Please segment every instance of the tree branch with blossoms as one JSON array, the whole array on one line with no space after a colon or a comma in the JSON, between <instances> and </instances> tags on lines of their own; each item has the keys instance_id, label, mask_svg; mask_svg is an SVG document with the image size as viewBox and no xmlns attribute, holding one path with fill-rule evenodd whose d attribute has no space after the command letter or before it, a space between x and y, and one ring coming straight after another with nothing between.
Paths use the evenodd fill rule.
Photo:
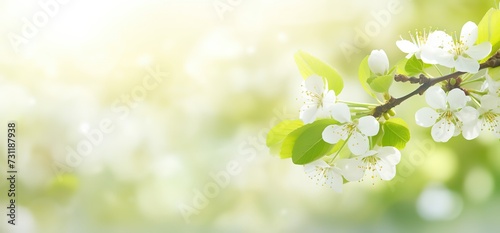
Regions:
<instances>
[{"instance_id":1,"label":"tree branch with blossoms","mask_svg":"<svg viewBox=\"0 0 500 233\"><path fill-rule=\"evenodd\" d=\"M344 88L342 76L332 67L306 52L300 51L295 54L295 60L301 74L305 80L302 86L303 105L296 120L284 120L271 129L267 136L266 145L284 159L290 158L294 164L303 165L306 173L319 184L328 186L340 193L344 183L370 179L390 180L394 178L402 155L401 150L405 148L411 137L410 129L404 119L398 118L394 108L413 96L424 95L428 106L415 111L415 121L417 125L431 128L431 136L435 142L448 142L451 138L461 135L468 140L476 139L481 134L488 134L500 139L500 9L490 9L478 24L469 21L463 25L460 36L455 38L440 30L426 31L412 35L410 40L401 39L396 42L396 46L407 56L391 68L385 50L374 50L360 62L358 77L363 88L379 104L345 101L337 98ZM389 92L394 81L419 85L415 90L399 98L394 98Z\"/></svg>"},{"instance_id":2,"label":"tree branch with blossoms","mask_svg":"<svg viewBox=\"0 0 500 233\"><path fill-rule=\"evenodd\" d=\"M427 78L425 75L421 74L419 78L412 77L408 77L404 75L399 74L395 75L394 80L398 82L404 82L409 81L412 83L417 83L422 84L417 89L406 95L402 97L398 98L394 98L391 96L389 100L384 104L378 106L374 109L373 116L377 118L382 116L382 115L411 97L417 95L423 95L426 90L432 86L441 82L457 78L461 75L465 74L465 72L458 71L453 73L443 76L435 78ZM480 64L479 70L490 68L495 68L500 66L500 52L496 52L494 56L490 57L487 62Z\"/></svg>"}]
</instances>

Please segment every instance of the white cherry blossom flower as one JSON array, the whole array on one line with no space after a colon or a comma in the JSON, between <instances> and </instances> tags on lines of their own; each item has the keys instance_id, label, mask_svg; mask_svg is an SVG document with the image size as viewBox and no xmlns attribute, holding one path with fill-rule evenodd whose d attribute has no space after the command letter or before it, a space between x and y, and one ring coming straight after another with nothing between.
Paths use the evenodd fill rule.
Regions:
<instances>
[{"instance_id":1,"label":"white cherry blossom flower","mask_svg":"<svg viewBox=\"0 0 500 233\"><path fill-rule=\"evenodd\" d=\"M445 45L449 45L451 41L453 41L452 37L447 34L443 31L434 31L430 33L426 42L421 48L421 58L424 63L431 64L438 64L438 59L437 61L434 55L435 54L442 54L444 53L443 49Z\"/></svg>"},{"instance_id":2,"label":"white cherry blossom flower","mask_svg":"<svg viewBox=\"0 0 500 233\"><path fill-rule=\"evenodd\" d=\"M340 125L331 125L326 127L322 134L323 140L334 145L341 140L347 141L348 147L353 154L358 155L364 154L369 148L369 143L368 136L373 136L377 134L379 130L379 122L372 116L365 116L358 119L359 120L352 121L350 111L347 105L342 103L340 103L333 106L331 110L331 116L342 124Z\"/></svg>"},{"instance_id":3,"label":"white cherry blossom flower","mask_svg":"<svg viewBox=\"0 0 500 233\"><path fill-rule=\"evenodd\" d=\"M484 42L475 46L478 35L478 28L476 24L469 21L462 28L459 40L454 40L450 35L436 37L436 42L429 44L422 51L422 59L425 63L432 64L439 64L450 68L454 68L458 71L473 73L477 73L479 69L479 64L478 60L480 60L487 56L491 51L492 47L489 42Z\"/></svg>"},{"instance_id":4,"label":"white cherry blossom flower","mask_svg":"<svg viewBox=\"0 0 500 233\"><path fill-rule=\"evenodd\" d=\"M319 159L308 164L304 165L304 170L307 175L313 180L317 182L317 184L322 185L327 185L337 192L341 192L342 190L343 179L342 178L341 171L339 168L332 166L328 164L323 160Z\"/></svg>"},{"instance_id":5,"label":"white cherry blossom flower","mask_svg":"<svg viewBox=\"0 0 500 233\"><path fill-rule=\"evenodd\" d=\"M344 176L347 180L351 182L358 181L362 178L362 165L361 161L355 161L352 159L341 159L335 162L333 166L328 164L324 160L320 159L304 165L304 170L307 175L318 184L323 185L327 185L335 191L340 193L342 190L343 181L342 176Z\"/></svg>"},{"instance_id":6,"label":"white cherry blossom flower","mask_svg":"<svg viewBox=\"0 0 500 233\"><path fill-rule=\"evenodd\" d=\"M363 173L361 174L358 173L357 176L361 175L362 177L366 172L371 173L371 178L379 177L383 180L390 180L394 178L396 174L396 165L400 162L401 154L399 150L394 147L386 146L388 147L381 147L376 150L372 150L368 151L364 154L355 158L356 159L351 160L349 165L352 166L358 165L353 161L362 162ZM354 172L359 172L358 170Z\"/></svg>"},{"instance_id":7,"label":"white cherry blossom flower","mask_svg":"<svg viewBox=\"0 0 500 233\"><path fill-rule=\"evenodd\" d=\"M436 30L427 34L426 31L421 32L417 32L415 36L410 35L412 41L402 39L396 42L397 47L403 52L407 54L406 58L411 58L414 54L417 59L421 59L421 51L427 47L431 48L438 47L442 41L442 37L443 38L447 36L445 32Z\"/></svg>"},{"instance_id":8,"label":"white cherry blossom flower","mask_svg":"<svg viewBox=\"0 0 500 233\"><path fill-rule=\"evenodd\" d=\"M478 109L479 113L479 118L464 125L462 133L465 139L471 140L479 136L480 132L488 131L498 138L500 138L500 97L491 95L485 95L481 97L481 107Z\"/></svg>"},{"instance_id":9,"label":"white cherry blossom flower","mask_svg":"<svg viewBox=\"0 0 500 233\"><path fill-rule=\"evenodd\" d=\"M491 78L488 73L485 75L486 79L485 84L488 89L490 95L499 96L500 96L500 81L496 81Z\"/></svg>"},{"instance_id":10,"label":"white cherry blossom flower","mask_svg":"<svg viewBox=\"0 0 500 233\"><path fill-rule=\"evenodd\" d=\"M316 75L308 77L304 82L303 98L305 98L305 102L300 110L300 114L299 118L306 124L313 122L317 117L324 117L328 116L328 109L334 105L336 101L336 96L334 90L328 90L327 86L323 78Z\"/></svg>"},{"instance_id":11,"label":"white cherry blossom flower","mask_svg":"<svg viewBox=\"0 0 500 233\"><path fill-rule=\"evenodd\" d=\"M439 87L433 86L426 91L426 102L433 108L425 107L417 111L415 116L416 122L419 126L428 127L432 126L431 135L435 142L446 142L453 136L459 135L463 124L466 124L478 118L478 112L473 108L465 104L470 100L461 89L454 89L449 92L448 95Z\"/></svg>"},{"instance_id":12,"label":"white cherry blossom flower","mask_svg":"<svg viewBox=\"0 0 500 233\"><path fill-rule=\"evenodd\" d=\"M340 168L345 179L351 182L362 180L364 173L363 163L361 161L354 159L340 159L335 162L336 167Z\"/></svg>"},{"instance_id":13,"label":"white cherry blossom flower","mask_svg":"<svg viewBox=\"0 0 500 233\"><path fill-rule=\"evenodd\" d=\"M389 69L389 61L387 56L384 50L372 50L372 51L368 58L368 63L370 70L374 73L378 75L385 75Z\"/></svg>"},{"instance_id":14,"label":"white cherry blossom flower","mask_svg":"<svg viewBox=\"0 0 500 233\"><path fill-rule=\"evenodd\" d=\"M414 38L414 36L410 34L411 40L411 41L406 40L402 39L396 42L397 47L403 52L407 54L406 58L411 58L415 54L416 58L420 59L421 47L425 44L427 40L427 36L425 32L425 31L422 33L417 32L416 36Z\"/></svg>"}]
</instances>

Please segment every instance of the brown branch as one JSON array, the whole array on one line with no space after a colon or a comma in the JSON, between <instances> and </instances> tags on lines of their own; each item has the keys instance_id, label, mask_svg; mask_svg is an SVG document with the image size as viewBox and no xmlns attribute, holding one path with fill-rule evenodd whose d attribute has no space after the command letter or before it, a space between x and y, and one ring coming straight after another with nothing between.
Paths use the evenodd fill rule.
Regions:
<instances>
[{"instance_id":1,"label":"brown branch","mask_svg":"<svg viewBox=\"0 0 500 233\"><path fill-rule=\"evenodd\" d=\"M429 78L422 74L417 78L418 77L409 77L405 75L401 74L396 74L394 78L395 81L398 82L409 82L412 84L422 84L426 82Z\"/></svg>"},{"instance_id":2,"label":"brown branch","mask_svg":"<svg viewBox=\"0 0 500 233\"><path fill-rule=\"evenodd\" d=\"M441 77L433 78L428 78L422 75L418 78L408 78L407 81L414 80L414 81L418 80L421 85L416 89L410 93L406 95L399 98L395 98L391 96L389 100L385 103L374 108L372 115L377 118L382 116L382 115L411 97L418 94L420 95L424 94L427 89L436 84L440 82L449 80L453 78L456 78L465 73L466 72L455 72ZM480 69L499 67L500 65L500 51L496 53L484 63L480 64ZM395 75L396 81L401 81L405 80L403 76Z\"/></svg>"}]
</instances>

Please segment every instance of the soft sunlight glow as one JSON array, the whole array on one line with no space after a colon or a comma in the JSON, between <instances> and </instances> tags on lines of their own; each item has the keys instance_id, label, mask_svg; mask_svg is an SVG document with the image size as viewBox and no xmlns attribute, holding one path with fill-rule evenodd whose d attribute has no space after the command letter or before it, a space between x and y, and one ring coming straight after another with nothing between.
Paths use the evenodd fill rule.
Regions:
<instances>
[{"instance_id":1,"label":"soft sunlight glow","mask_svg":"<svg viewBox=\"0 0 500 233\"><path fill-rule=\"evenodd\" d=\"M460 196L441 185L429 185L421 194L417 202L417 209L419 214L422 218L430 221L434 221L451 220L455 218L460 214L462 210L463 204L462 200Z\"/></svg>"},{"instance_id":2,"label":"soft sunlight glow","mask_svg":"<svg viewBox=\"0 0 500 233\"><path fill-rule=\"evenodd\" d=\"M467 173L466 178L464 182L464 191L467 197L472 200L479 203L487 201L493 193L495 188L495 181L490 172L482 167L477 167L472 169Z\"/></svg>"}]
</instances>

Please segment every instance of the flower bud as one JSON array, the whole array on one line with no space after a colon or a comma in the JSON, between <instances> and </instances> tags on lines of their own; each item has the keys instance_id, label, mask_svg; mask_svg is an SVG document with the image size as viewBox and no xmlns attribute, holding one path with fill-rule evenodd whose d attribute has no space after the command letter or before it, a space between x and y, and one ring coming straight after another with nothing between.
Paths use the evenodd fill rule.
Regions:
<instances>
[{"instance_id":1,"label":"flower bud","mask_svg":"<svg viewBox=\"0 0 500 233\"><path fill-rule=\"evenodd\" d=\"M384 75L389 69L389 61L387 56L384 50L373 50L369 56L368 59L368 64L371 71L377 75Z\"/></svg>"},{"instance_id":2,"label":"flower bud","mask_svg":"<svg viewBox=\"0 0 500 233\"><path fill-rule=\"evenodd\" d=\"M451 86L455 86L456 82L456 79L452 79L454 78L450 79L450 81L449 81L451 85Z\"/></svg>"},{"instance_id":3,"label":"flower bud","mask_svg":"<svg viewBox=\"0 0 500 233\"><path fill-rule=\"evenodd\" d=\"M395 116L396 114L395 110L391 109L390 109L388 113L389 113L390 116Z\"/></svg>"}]
</instances>

